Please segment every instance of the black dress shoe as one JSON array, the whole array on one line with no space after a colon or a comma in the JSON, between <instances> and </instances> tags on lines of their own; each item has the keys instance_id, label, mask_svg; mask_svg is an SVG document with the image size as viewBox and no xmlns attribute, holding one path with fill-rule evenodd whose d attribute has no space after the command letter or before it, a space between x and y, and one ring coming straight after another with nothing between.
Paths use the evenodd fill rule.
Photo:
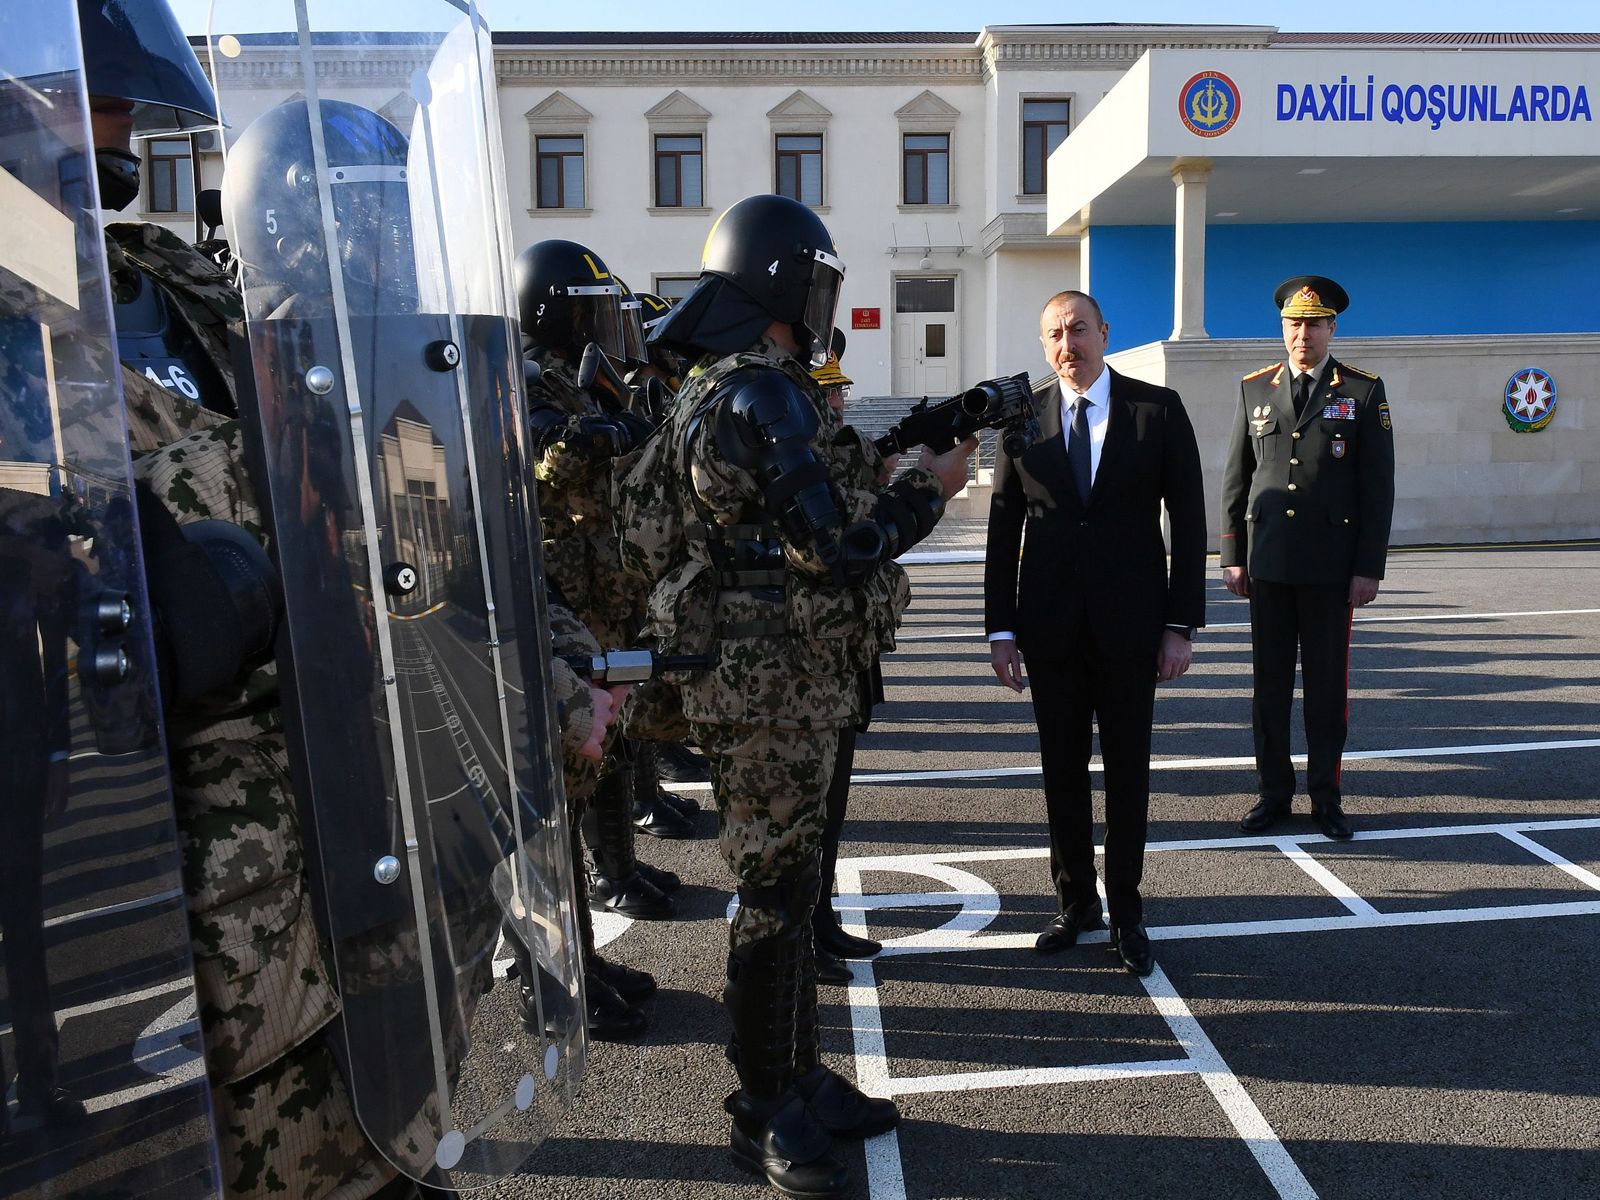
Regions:
<instances>
[{"instance_id":1,"label":"black dress shoe","mask_svg":"<svg viewBox=\"0 0 1600 1200\"><path fill-rule=\"evenodd\" d=\"M1353 829L1340 804L1336 803L1314 806L1313 817L1322 833L1327 837L1334 840L1349 840L1353 835Z\"/></svg>"},{"instance_id":2,"label":"black dress shoe","mask_svg":"<svg viewBox=\"0 0 1600 1200\"><path fill-rule=\"evenodd\" d=\"M741 1091L728 1097L723 1106L733 1117L730 1142L732 1160L739 1168L764 1178L777 1191L796 1200L834 1200L847 1194L849 1171L831 1155L831 1137L798 1091L791 1088L778 1102L759 1102Z\"/></svg>"},{"instance_id":3,"label":"black dress shoe","mask_svg":"<svg viewBox=\"0 0 1600 1200\"><path fill-rule=\"evenodd\" d=\"M636 869L617 880L592 871L589 876L589 885L591 908L599 908L638 920L667 920L675 916L675 905L672 899L648 881L640 871Z\"/></svg>"},{"instance_id":4,"label":"black dress shoe","mask_svg":"<svg viewBox=\"0 0 1600 1200\"><path fill-rule=\"evenodd\" d=\"M1149 939L1142 925L1135 925L1122 929L1113 928L1111 932L1111 945L1129 971L1142 978L1151 974L1155 965L1151 952Z\"/></svg>"},{"instance_id":5,"label":"black dress shoe","mask_svg":"<svg viewBox=\"0 0 1600 1200\"><path fill-rule=\"evenodd\" d=\"M1288 802L1280 802L1263 798L1240 820L1240 828L1246 832L1266 832L1280 819L1289 814L1292 805Z\"/></svg>"},{"instance_id":6,"label":"black dress shoe","mask_svg":"<svg viewBox=\"0 0 1600 1200\"><path fill-rule=\"evenodd\" d=\"M865 959L873 957L882 950L882 943L873 939L855 936L824 918L813 925L814 943L817 949L845 959Z\"/></svg>"},{"instance_id":7,"label":"black dress shoe","mask_svg":"<svg viewBox=\"0 0 1600 1200\"><path fill-rule=\"evenodd\" d=\"M1090 930L1100 928L1103 922L1103 909L1099 902L1085 905L1073 905L1053 919L1035 941L1035 952L1047 954L1067 949L1076 943L1081 933Z\"/></svg>"},{"instance_id":8,"label":"black dress shoe","mask_svg":"<svg viewBox=\"0 0 1600 1200\"><path fill-rule=\"evenodd\" d=\"M819 983L835 985L848 985L854 981L852 971L844 959L817 947L814 952L817 979Z\"/></svg>"},{"instance_id":9,"label":"black dress shoe","mask_svg":"<svg viewBox=\"0 0 1600 1200\"><path fill-rule=\"evenodd\" d=\"M897 1124L901 1114L892 1100L865 1096L853 1083L821 1063L796 1078L795 1085L817 1119L832 1135L849 1138L867 1138L886 1132Z\"/></svg>"}]
</instances>

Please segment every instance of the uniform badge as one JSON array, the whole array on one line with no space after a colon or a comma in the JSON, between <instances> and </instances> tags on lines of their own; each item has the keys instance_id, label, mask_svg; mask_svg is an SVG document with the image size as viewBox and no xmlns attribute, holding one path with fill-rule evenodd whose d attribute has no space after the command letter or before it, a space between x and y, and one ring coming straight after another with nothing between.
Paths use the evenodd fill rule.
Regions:
<instances>
[{"instance_id":1,"label":"uniform badge","mask_svg":"<svg viewBox=\"0 0 1600 1200\"><path fill-rule=\"evenodd\" d=\"M1266 405L1260 405L1251 410L1251 419L1254 435L1259 437L1264 435L1271 417L1271 407Z\"/></svg>"},{"instance_id":2,"label":"uniform badge","mask_svg":"<svg viewBox=\"0 0 1600 1200\"><path fill-rule=\"evenodd\" d=\"M1346 455L1348 443L1341 437L1336 437L1331 444L1331 452L1334 459L1342 459Z\"/></svg>"},{"instance_id":3,"label":"uniform badge","mask_svg":"<svg viewBox=\"0 0 1600 1200\"><path fill-rule=\"evenodd\" d=\"M1321 414L1321 419L1338 420L1355 420L1355 401L1347 397L1339 397L1335 396L1334 402L1325 406Z\"/></svg>"},{"instance_id":4,"label":"uniform badge","mask_svg":"<svg viewBox=\"0 0 1600 1200\"><path fill-rule=\"evenodd\" d=\"M1391 419L1389 406L1387 400L1380 402L1378 409L1378 415L1380 423L1383 429L1387 431L1392 429Z\"/></svg>"}]
</instances>

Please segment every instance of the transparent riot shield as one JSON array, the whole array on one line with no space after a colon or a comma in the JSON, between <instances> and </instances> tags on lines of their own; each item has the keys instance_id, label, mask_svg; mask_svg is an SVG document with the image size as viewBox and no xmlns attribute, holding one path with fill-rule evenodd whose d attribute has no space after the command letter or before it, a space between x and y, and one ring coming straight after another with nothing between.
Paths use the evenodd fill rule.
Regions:
<instances>
[{"instance_id":1,"label":"transparent riot shield","mask_svg":"<svg viewBox=\"0 0 1600 1200\"><path fill-rule=\"evenodd\" d=\"M0 1098L0 1196L222 1195L200 1037L173 800L164 748L118 360L116 356L75 0L32 0L0 7L0 431L0 953Z\"/></svg>"},{"instance_id":2,"label":"transparent riot shield","mask_svg":"<svg viewBox=\"0 0 1600 1200\"><path fill-rule=\"evenodd\" d=\"M207 46L220 101L233 126L223 187L229 238L241 265L252 368L241 376L241 407L265 483L286 599L285 642L278 647L300 800L315 842L314 883L336 957L350 1089L364 1132L402 1172L430 1184L464 1190L515 1171L570 1102L585 1058L584 1010L569 845L551 694L550 649L510 273L510 247L489 31L470 5L431 0L402 8L410 27L351 35L318 26L324 6L283 3L281 33L227 37L235 22L260 30L276 13L270 3L216 3ZM536 978L496 981L495 953L504 936L530 949Z\"/></svg>"}]
</instances>

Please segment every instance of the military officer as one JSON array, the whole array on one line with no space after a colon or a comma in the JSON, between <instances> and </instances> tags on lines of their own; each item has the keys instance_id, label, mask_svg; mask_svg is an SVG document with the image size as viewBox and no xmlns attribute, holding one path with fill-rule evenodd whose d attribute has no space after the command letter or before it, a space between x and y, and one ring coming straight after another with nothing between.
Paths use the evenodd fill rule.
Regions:
<instances>
[{"instance_id":1,"label":"military officer","mask_svg":"<svg viewBox=\"0 0 1600 1200\"><path fill-rule=\"evenodd\" d=\"M1394 497L1394 453L1390 410L1381 378L1334 359L1329 351L1338 316L1349 304L1345 290L1329 278L1306 275L1285 280L1275 291L1288 358L1243 378L1223 476L1221 552L1224 585L1250 603L1254 692L1252 713L1259 799L1240 824L1245 831L1264 832L1290 810L1296 784L1290 757L1289 724L1297 651L1301 665L1308 755L1307 786L1316 822L1327 837L1346 840L1353 832L1341 803L1341 757L1347 734L1348 657L1353 610L1375 599L1384 570Z\"/></svg>"}]
</instances>

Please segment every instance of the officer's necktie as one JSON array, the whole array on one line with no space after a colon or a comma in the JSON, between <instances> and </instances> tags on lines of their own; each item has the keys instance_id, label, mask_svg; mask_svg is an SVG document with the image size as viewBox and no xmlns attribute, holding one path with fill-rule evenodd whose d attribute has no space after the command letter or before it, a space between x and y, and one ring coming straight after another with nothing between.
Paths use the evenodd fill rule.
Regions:
<instances>
[{"instance_id":1,"label":"officer's necktie","mask_svg":"<svg viewBox=\"0 0 1600 1200\"><path fill-rule=\"evenodd\" d=\"M1302 416L1309 400L1312 384L1312 378L1308 372L1301 374L1295 378L1293 386L1293 401L1295 414L1297 419Z\"/></svg>"},{"instance_id":2,"label":"officer's necktie","mask_svg":"<svg viewBox=\"0 0 1600 1200\"><path fill-rule=\"evenodd\" d=\"M1091 487L1091 462L1087 413L1089 402L1086 397L1080 395L1075 400L1067 449L1069 463L1080 499L1086 507Z\"/></svg>"}]
</instances>

